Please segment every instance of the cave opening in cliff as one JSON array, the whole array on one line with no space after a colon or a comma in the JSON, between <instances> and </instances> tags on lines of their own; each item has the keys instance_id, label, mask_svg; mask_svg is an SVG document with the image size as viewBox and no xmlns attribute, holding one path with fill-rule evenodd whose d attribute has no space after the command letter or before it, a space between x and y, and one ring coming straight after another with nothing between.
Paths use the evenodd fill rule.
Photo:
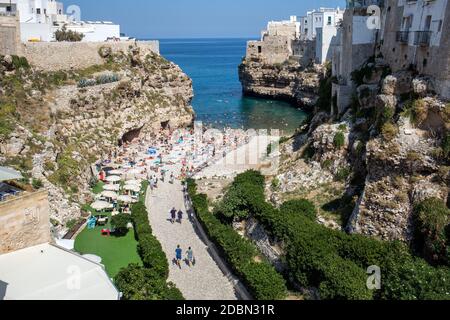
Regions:
<instances>
[{"instance_id":1,"label":"cave opening in cliff","mask_svg":"<svg viewBox=\"0 0 450 320\"><path fill-rule=\"evenodd\" d=\"M139 127L141 128L134 129L125 133L118 142L119 146L121 146L126 143L130 143L134 140L139 138L143 127Z\"/></svg>"},{"instance_id":2,"label":"cave opening in cliff","mask_svg":"<svg viewBox=\"0 0 450 320\"><path fill-rule=\"evenodd\" d=\"M161 127L163 130L170 129L170 121L163 121L165 122L161 122Z\"/></svg>"}]
</instances>

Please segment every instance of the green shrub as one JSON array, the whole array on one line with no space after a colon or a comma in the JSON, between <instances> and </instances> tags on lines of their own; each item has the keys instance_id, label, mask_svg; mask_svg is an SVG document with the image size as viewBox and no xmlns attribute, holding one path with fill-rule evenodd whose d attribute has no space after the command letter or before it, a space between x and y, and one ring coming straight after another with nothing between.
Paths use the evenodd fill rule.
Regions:
<instances>
[{"instance_id":1,"label":"green shrub","mask_svg":"<svg viewBox=\"0 0 450 320\"><path fill-rule=\"evenodd\" d=\"M342 149L342 148L345 144L345 136L343 132L341 131L338 131L334 137L333 142L334 146L338 149Z\"/></svg>"},{"instance_id":2,"label":"green shrub","mask_svg":"<svg viewBox=\"0 0 450 320\"><path fill-rule=\"evenodd\" d=\"M429 262L437 264L450 264L450 240L446 233L446 228L448 228L450 221L450 211L442 200L435 198L430 198L420 203L415 207L414 214L414 220L416 232L416 241L418 246L423 253L424 256Z\"/></svg>"},{"instance_id":3,"label":"green shrub","mask_svg":"<svg viewBox=\"0 0 450 320\"><path fill-rule=\"evenodd\" d=\"M398 127L393 124L389 122L385 124L384 124L381 130L382 135L384 140L386 141L390 141L394 139L398 134L399 132Z\"/></svg>"},{"instance_id":4,"label":"green shrub","mask_svg":"<svg viewBox=\"0 0 450 320\"><path fill-rule=\"evenodd\" d=\"M38 190L42 188L43 186L42 180L33 178L32 181L32 187L36 190Z\"/></svg>"},{"instance_id":5,"label":"green shrub","mask_svg":"<svg viewBox=\"0 0 450 320\"><path fill-rule=\"evenodd\" d=\"M76 32L71 30L67 30L67 27L64 25L61 30L57 30L55 33L55 37L56 41L61 42L65 41L72 42L79 42L84 38L84 34Z\"/></svg>"},{"instance_id":6,"label":"green shrub","mask_svg":"<svg viewBox=\"0 0 450 320\"><path fill-rule=\"evenodd\" d=\"M349 177L351 173L351 170L349 168L345 167L343 167L338 170L335 176L335 179L338 181L346 181Z\"/></svg>"},{"instance_id":7,"label":"green shrub","mask_svg":"<svg viewBox=\"0 0 450 320\"><path fill-rule=\"evenodd\" d=\"M441 147L443 151L443 155L447 158L450 157L450 132L447 132L444 137L443 142L442 140L442 145Z\"/></svg>"},{"instance_id":8,"label":"green shrub","mask_svg":"<svg viewBox=\"0 0 450 320\"><path fill-rule=\"evenodd\" d=\"M204 227L209 237L222 251L225 258L236 273L243 281L252 294L255 299L262 300L267 300L282 299L286 294L286 288L284 280L266 260L257 263L255 260L259 253L257 249L250 241L243 238L230 226L222 223L219 219L209 212L208 205L207 196L203 194L196 194L196 189L195 180L187 180L189 193L195 210L200 221ZM236 179L238 181L246 183L258 181L265 179L256 171L250 171Z\"/></svg>"},{"instance_id":9,"label":"green shrub","mask_svg":"<svg viewBox=\"0 0 450 320\"><path fill-rule=\"evenodd\" d=\"M14 55L13 54L12 59L14 67L16 70L23 69L29 69L30 67L30 66L26 58L27 57L21 57Z\"/></svg>"},{"instance_id":10,"label":"green shrub","mask_svg":"<svg viewBox=\"0 0 450 320\"><path fill-rule=\"evenodd\" d=\"M113 216L111 219L111 225L117 235L124 236L128 233L128 224L131 220L130 216L126 214L118 214L120 215Z\"/></svg>"},{"instance_id":11,"label":"green shrub","mask_svg":"<svg viewBox=\"0 0 450 320\"><path fill-rule=\"evenodd\" d=\"M303 199L299 200L293 200L283 203L281 207L280 208L281 213L288 215L301 215L306 217L312 221L316 221L317 217L317 211L315 205L311 202L308 200Z\"/></svg>"},{"instance_id":12,"label":"green shrub","mask_svg":"<svg viewBox=\"0 0 450 320\"><path fill-rule=\"evenodd\" d=\"M166 283L166 280L153 270L145 268L135 264L131 264L127 268L123 268L115 277L115 283L122 294L124 300L135 300L139 301L146 300L184 300L183 296L173 283Z\"/></svg>"}]
</instances>

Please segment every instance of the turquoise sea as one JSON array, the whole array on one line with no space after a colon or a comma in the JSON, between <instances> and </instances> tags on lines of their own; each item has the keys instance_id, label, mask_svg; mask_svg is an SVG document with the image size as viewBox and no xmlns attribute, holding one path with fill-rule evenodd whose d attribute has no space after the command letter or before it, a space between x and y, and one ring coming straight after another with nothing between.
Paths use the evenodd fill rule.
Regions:
<instances>
[{"instance_id":1,"label":"turquoise sea","mask_svg":"<svg viewBox=\"0 0 450 320\"><path fill-rule=\"evenodd\" d=\"M160 49L163 56L179 65L193 80L195 97L192 103L196 113L197 120L217 128L223 127L265 129L280 129L286 132L292 132L305 120L306 114L302 111L285 102L254 98L243 97L238 75L238 66L245 55L247 39L166 39L160 41Z\"/></svg>"}]
</instances>

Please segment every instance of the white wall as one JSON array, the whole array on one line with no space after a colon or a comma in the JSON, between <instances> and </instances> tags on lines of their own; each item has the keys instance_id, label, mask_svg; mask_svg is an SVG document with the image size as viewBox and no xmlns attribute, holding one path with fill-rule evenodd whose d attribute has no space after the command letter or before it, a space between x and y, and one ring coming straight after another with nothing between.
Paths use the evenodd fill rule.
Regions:
<instances>
[{"instance_id":1,"label":"white wall","mask_svg":"<svg viewBox=\"0 0 450 320\"><path fill-rule=\"evenodd\" d=\"M99 42L106 41L108 37L109 38L113 37L120 38L120 27L119 25L109 24L94 24L89 26L92 27L93 32L88 32L84 33L85 37L83 39L84 42Z\"/></svg>"},{"instance_id":2,"label":"white wall","mask_svg":"<svg viewBox=\"0 0 450 320\"><path fill-rule=\"evenodd\" d=\"M375 40L376 30L370 30L367 26L368 17L364 16L354 16L353 18L353 22L352 29L353 27L352 38L352 44L356 45L373 43Z\"/></svg>"},{"instance_id":3,"label":"white wall","mask_svg":"<svg viewBox=\"0 0 450 320\"><path fill-rule=\"evenodd\" d=\"M444 21L446 7L448 0L441 0L429 1L419 0L414 2L403 1L404 9L403 17L412 16L412 25L409 29L409 31L425 31L426 17L432 15L430 31L433 31L431 38L430 46L439 46L442 34L438 29L440 20L442 29L445 23L449 23L448 21ZM409 38L409 45L414 45L414 37L412 34ZM402 30L406 29L402 22Z\"/></svg>"},{"instance_id":4,"label":"white wall","mask_svg":"<svg viewBox=\"0 0 450 320\"><path fill-rule=\"evenodd\" d=\"M53 35L52 28L52 24L48 23L47 24L41 23L20 23L21 30L20 34L21 34L21 42L27 42L31 39L37 39L40 41L46 41L44 42L52 41Z\"/></svg>"}]
</instances>

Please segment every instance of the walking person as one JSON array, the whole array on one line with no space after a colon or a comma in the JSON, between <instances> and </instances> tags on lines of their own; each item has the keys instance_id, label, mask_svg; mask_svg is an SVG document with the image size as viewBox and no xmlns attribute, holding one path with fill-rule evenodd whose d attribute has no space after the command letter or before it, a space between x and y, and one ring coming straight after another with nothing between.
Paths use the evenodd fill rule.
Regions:
<instances>
[{"instance_id":1,"label":"walking person","mask_svg":"<svg viewBox=\"0 0 450 320\"><path fill-rule=\"evenodd\" d=\"M183 213L180 209L177 214L178 216L178 221L181 225L182 224L183 214Z\"/></svg>"},{"instance_id":2,"label":"walking person","mask_svg":"<svg viewBox=\"0 0 450 320\"><path fill-rule=\"evenodd\" d=\"M189 267L194 266L195 264L195 260L193 251L191 247L189 247L189 248L186 252L186 260Z\"/></svg>"},{"instance_id":3,"label":"walking person","mask_svg":"<svg viewBox=\"0 0 450 320\"><path fill-rule=\"evenodd\" d=\"M180 245L178 245L176 250L175 251L175 255L176 263L181 270L181 264L183 253L182 249L181 249Z\"/></svg>"},{"instance_id":4,"label":"walking person","mask_svg":"<svg viewBox=\"0 0 450 320\"><path fill-rule=\"evenodd\" d=\"M172 184L174 184L174 176L172 172L171 171L169 183Z\"/></svg>"},{"instance_id":5,"label":"walking person","mask_svg":"<svg viewBox=\"0 0 450 320\"><path fill-rule=\"evenodd\" d=\"M173 224L175 223L177 211L176 210L174 206L170 212L171 223Z\"/></svg>"}]
</instances>

